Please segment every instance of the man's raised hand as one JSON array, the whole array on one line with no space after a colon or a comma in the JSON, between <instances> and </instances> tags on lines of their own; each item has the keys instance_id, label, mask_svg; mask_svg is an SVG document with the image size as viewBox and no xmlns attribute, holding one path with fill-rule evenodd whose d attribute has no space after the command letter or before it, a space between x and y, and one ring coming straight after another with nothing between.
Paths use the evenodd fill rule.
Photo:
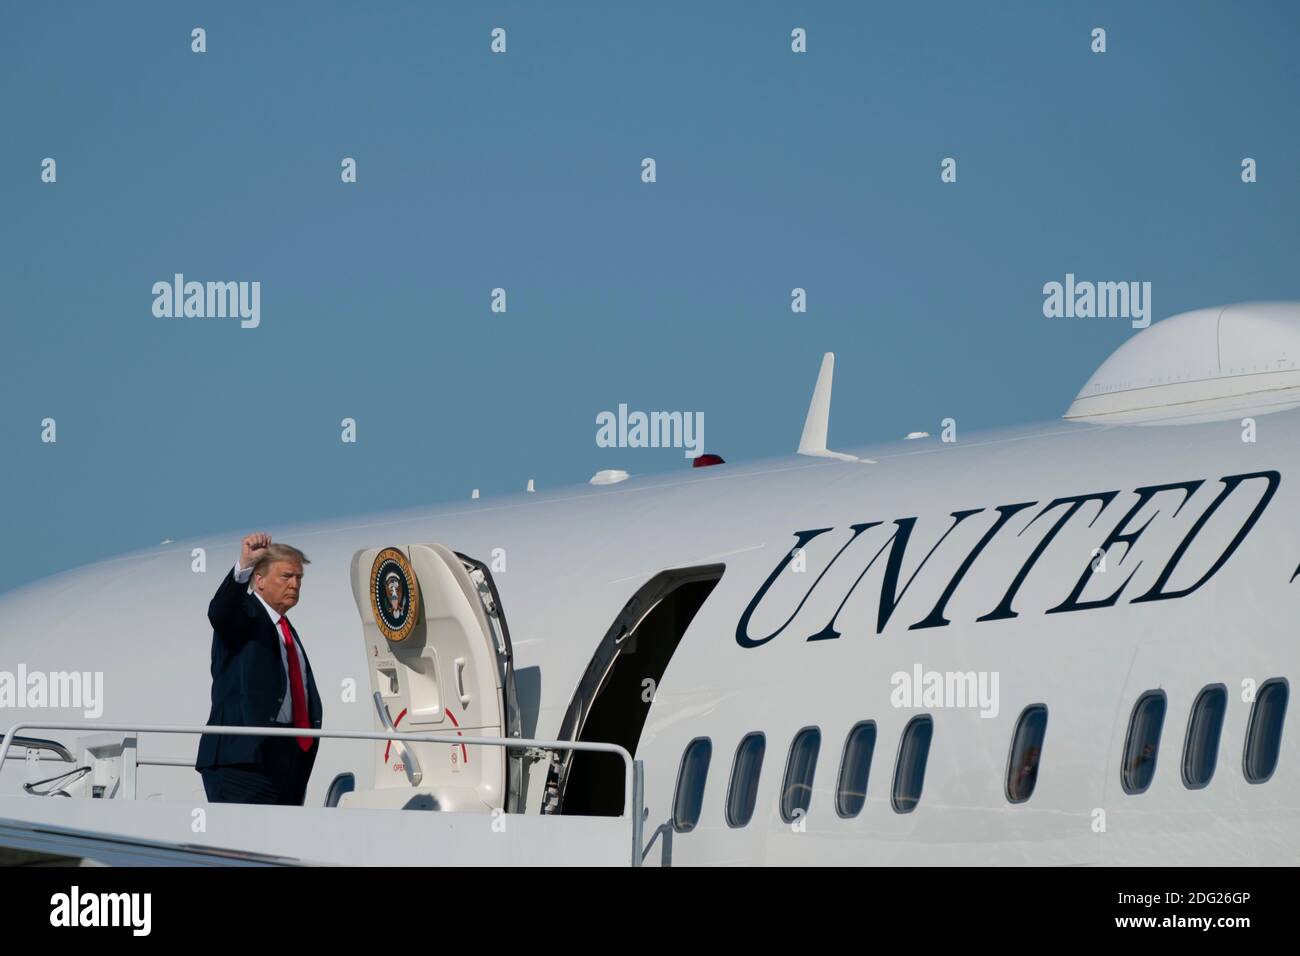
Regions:
<instances>
[{"instance_id":1,"label":"man's raised hand","mask_svg":"<svg viewBox=\"0 0 1300 956\"><path fill-rule=\"evenodd\" d=\"M249 568L254 566L272 542L270 535L263 532L259 532L248 535L243 539L239 564L241 568Z\"/></svg>"}]
</instances>

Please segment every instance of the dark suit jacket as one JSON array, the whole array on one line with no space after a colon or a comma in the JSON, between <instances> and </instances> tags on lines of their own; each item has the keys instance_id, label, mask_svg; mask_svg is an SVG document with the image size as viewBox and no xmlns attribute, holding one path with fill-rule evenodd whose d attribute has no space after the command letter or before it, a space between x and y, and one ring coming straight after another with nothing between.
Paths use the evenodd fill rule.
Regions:
<instances>
[{"instance_id":1,"label":"dark suit jacket","mask_svg":"<svg viewBox=\"0 0 1300 956\"><path fill-rule=\"evenodd\" d=\"M274 726L282 705L291 689L279 651L284 638L257 597L246 591L247 584L236 583L233 566L227 573L209 606L208 615L214 630L211 654L211 707L207 726ZM262 764L262 747L270 738L204 734L200 740L195 770L235 764ZM311 727L320 729L322 720L322 705L305 650L300 654L308 700L308 711ZM320 742L316 739L307 754L313 761ZM296 642L298 636L290 621L290 628Z\"/></svg>"}]
</instances>

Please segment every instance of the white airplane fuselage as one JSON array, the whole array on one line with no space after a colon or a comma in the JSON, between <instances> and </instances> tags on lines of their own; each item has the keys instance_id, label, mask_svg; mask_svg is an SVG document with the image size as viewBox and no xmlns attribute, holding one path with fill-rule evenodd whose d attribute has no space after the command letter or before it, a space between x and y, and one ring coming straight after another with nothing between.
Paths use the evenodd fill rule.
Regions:
<instances>
[{"instance_id":1,"label":"white airplane fuselage","mask_svg":"<svg viewBox=\"0 0 1300 956\"><path fill-rule=\"evenodd\" d=\"M1276 770L1265 783L1248 783L1241 767L1251 687L1300 673L1294 622L1300 492L1300 410L1259 415L1255 442L1243 441L1240 417L1197 424L1107 425L1066 422L942 441L930 438L853 450L871 463L796 457L519 496L267 530L309 557L301 603L291 613L317 677L327 729L377 729L349 566L359 549L433 541L485 562L504 561L493 574L513 643L515 669L536 674L532 736L554 737L598 642L630 597L660 571L712 564L726 568L687 629L657 685L635 755L646 763L647 836L658 835L648 863L1129 864L1294 864L1300 854L1300 751L1288 718ZM0 597L1 670L104 672L102 721L202 724L208 714L210 627L206 605L237 553L239 532L161 546L53 576ZM1180 771L1190 708L1199 690L1225 684L1228 701L1215 773L1203 789L1185 787ZM1121 786L1121 762L1131 711L1143 691L1164 690L1168 702L1153 781L1145 792L1128 795ZM898 674L967 672L997 680L995 706L898 706ZM1030 704L1046 704L1048 720L1036 786L1028 802L1012 805L1006 795L1009 748L1018 716ZM890 796L901 732L918 713L931 715L933 735L921 798L908 814L895 811ZM878 726L864 807L851 819L836 813L836 789L845 735L864 719ZM807 726L820 729L821 743L807 815L787 824L778 809L790 740ZM744 827L729 826L723 809L737 744L756 730L767 738L753 818ZM674 791L684 748L701 736L713 746L699 819L690 832L670 831ZM324 741L306 801L319 806L335 773L353 771L359 789L373 786L373 743ZM140 769L141 794L201 801L199 774L177 767ZM80 710L6 706L0 721L84 719ZM158 737L141 749L154 756L193 757L195 739ZM13 794L24 777L12 760L0 776L0 791Z\"/></svg>"}]
</instances>

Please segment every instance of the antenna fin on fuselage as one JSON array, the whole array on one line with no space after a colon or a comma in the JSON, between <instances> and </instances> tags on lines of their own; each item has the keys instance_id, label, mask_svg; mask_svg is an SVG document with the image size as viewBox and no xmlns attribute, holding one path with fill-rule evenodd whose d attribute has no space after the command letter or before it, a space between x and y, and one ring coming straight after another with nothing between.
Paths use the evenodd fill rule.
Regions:
<instances>
[{"instance_id":1,"label":"antenna fin on fuselage","mask_svg":"<svg viewBox=\"0 0 1300 956\"><path fill-rule=\"evenodd\" d=\"M797 454L818 457L834 458L845 461L860 461L875 463L869 459L861 459L855 456L827 450L827 442L834 362L834 354L828 351L823 357L798 448Z\"/></svg>"}]
</instances>

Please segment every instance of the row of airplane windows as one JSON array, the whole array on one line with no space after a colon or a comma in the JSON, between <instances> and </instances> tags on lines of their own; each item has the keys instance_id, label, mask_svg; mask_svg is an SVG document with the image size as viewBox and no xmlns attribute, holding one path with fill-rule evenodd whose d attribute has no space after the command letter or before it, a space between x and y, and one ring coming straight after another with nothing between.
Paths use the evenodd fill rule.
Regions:
<instances>
[{"instance_id":1,"label":"row of airplane windows","mask_svg":"<svg viewBox=\"0 0 1300 956\"><path fill-rule=\"evenodd\" d=\"M1273 678L1259 686L1249 717L1243 752L1243 776L1250 784L1262 783L1272 777L1278 761L1289 686L1285 678ZM1193 704L1183 747L1182 781L1189 790L1206 787L1214 773L1227 703L1227 689L1222 683L1202 688ZM1126 794L1141 794L1152 784L1168 699L1162 689L1144 692L1135 703L1129 722L1121 769L1121 784ZM1022 710L1013 733L1004 792L1011 804L1026 803L1034 792L1047 724L1047 706L1035 703ZM894 772L891 802L896 813L909 813L919 804L933 731L933 719L924 713L911 719L902 732ZM845 740L834 801L838 816L855 818L863 808L876 737L875 721L856 723ZM796 733L788 752L779 806L781 818L789 824L808 813L821 740L820 728L807 726ZM752 820L766 744L764 733L752 732L739 741L725 799L725 817L730 828L742 828ZM681 760L673 804L673 827L678 832L690 832L699 821L712 750L711 739L699 736L688 743Z\"/></svg>"}]
</instances>

